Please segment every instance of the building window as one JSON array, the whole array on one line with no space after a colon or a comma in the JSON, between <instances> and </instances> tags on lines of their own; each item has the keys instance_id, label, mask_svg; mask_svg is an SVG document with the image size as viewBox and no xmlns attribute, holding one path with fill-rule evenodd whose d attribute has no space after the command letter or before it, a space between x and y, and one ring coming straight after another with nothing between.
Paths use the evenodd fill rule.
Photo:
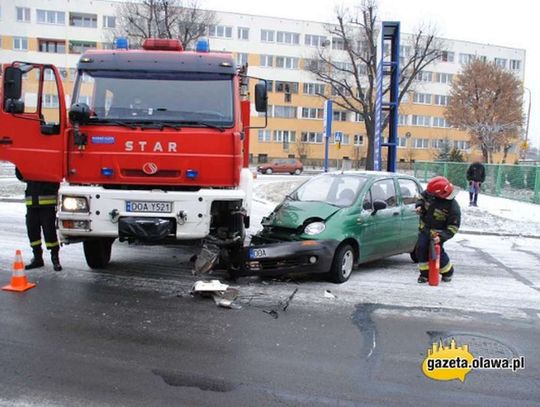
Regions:
<instances>
[{"instance_id":1,"label":"building window","mask_svg":"<svg viewBox=\"0 0 540 407\"><path fill-rule=\"evenodd\" d=\"M58 108L59 106L58 95L52 94L45 94L43 98L43 107L46 108Z\"/></svg>"},{"instance_id":2,"label":"building window","mask_svg":"<svg viewBox=\"0 0 540 407\"><path fill-rule=\"evenodd\" d=\"M303 69L309 71L314 72L318 72L323 70L323 66L321 61L314 59L304 59L304 64Z\"/></svg>"},{"instance_id":3,"label":"building window","mask_svg":"<svg viewBox=\"0 0 540 407\"><path fill-rule=\"evenodd\" d=\"M441 83L447 84L451 84L453 77L453 75L448 73L437 73L436 76L436 82Z\"/></svg>"},{"instance_id":4,"label":"building window","mask_svg":"<svg viewBox=\"0 0 540 407\"><path fill-rule=\"evenodd\" d=\"M427 149L429 146L429 139L423 139L425 138L420 139L418 138L414 138L412 139L413 143L413 148L420 149Z\"/></svg>"},{"instance_id":5,"label":"building window","mask_svg":"<svg viewBox=\"0 0 540 407\"><path fill-rule=\"evenodd\" d=\"M398 125L408 125L408 115L403 115L399 114L398 117Z\"/></svg>"},{"instance_id":6,"label":"building window","mask_svg":"<svg viewBox=\"0 0 540 407\"><path fill-rule=\"evenodd\" d=\"M13 49L19 51L27 51L28 49L28 39L25 37L13 37Z\"/></svg>"},{"instance_id":7,"label":"building window","mask_svg":"<svg viewBox=\"0 0 540 407\"><path fill-rule=\"evenodd\" d=\"M450 127L447 123L444 117L433 117L433 127L446 128Z\"/></svg>"},{"instance_id":8,"label":"building window","mask_svg":"<svg viewBox=\"0 0 540 407\"><path fill-rule=\"evenodd\" d=\"M333 120L336 121L341 121L343 122L347 121L347 111L343 111L335 110L333 112Z\"/></svg>"},{"instance_id":9,"label":"building window","mask_svg":"<svg viewBox=\"0 0 540 407\"><path fill-rule=\"evenodd\" d=\"M242 66L248 63L248 54L246 53L237 53L236 56L236 62L238 66Z\"/></svg>"},{"instance_id":10,"label":"building window","mask_svg":"<svg viewBox=\"0 0 540 407\"><path fill-rule=\"evenodd\" d=\"M446 51L442 51L440 57L440 61L445 62L454 62L454 52Z\"/></svg>"},{"instance_id":11,"label":"building window","mask_svg":"<svg viewBox=\"0 0 540 407\"><path fill-rule=\"evenodd\" d=\"M416 115L412 115L412 125L415 126L429 127L431 124L431 117L429 116Z\"/></svg>"},{"instance_id":12,"label":"building window","mask_svg":"<svg viewBox=\"0 0 540 407\"><path fill-rule=\"evenodd\" d=\"M232 38L232 27L230 26L216 25L210 25L208 29L209 31L209 35L210 37L223 38Z\"/></svg>"},{"instance_id":13,"label":"building window","mask_svg":"<svg viewBox=\"0 0 540 407\"><path fill-rule=\"evenodd\" d=\"M448 96L444 95L434 95L434 101L435 105L439 105L444 106L448 105Z\"/></svg>"},{"instance_id":14,"label":"building window","mask_svg":"<svg viewBox=\"0 0 540 407\"><path fill-rule=\"evenodd\" d=\"M283 118L296 118L297 114L297 107L293 106L285 106L275 105L274 108L274 117Z\"/></svg>"},{"instance_id":15,"label":"building window","mask_svg":"<svg viewBox=\"0 0 540 407\"><path fill-rule=\"evenodd\" d=\"M358 145L357 146L365 144L364 143L364 136L359 134L355 134L353 138L354 142L354 145Z\"/></svg>"},{"instance_id":16,"label":"building window","mask_svg":"<svg viewBox=\"0 0 540 407\"><path fill-rule=\"evenodd\" d=\"M303 108L302 109L302 118L309 119L322 119L323 117L323 109L319 108L311 108L305 107Z\"/></svg>"},{"instance_id":17,"label":"building window","mask_svg":"<svg viewBox=\"0 0 540 407\"><path fill-rule=\"evenodd\" d=\"M355 111L355 116L354 118L355 122L362 122L364 121L364 117L363 114L356 112Z\"/></svg>"},{"instance_id":18,"label":"building window","mask_svg":"<svg viewBox=\"0 0 540 407\"><path fill-rule=\"evenodd\" d=\"M345 48L345 44L343 39L338 37L333 37L332 40L332 49L337 50L344 50Z\"/></svg>"},{"instance_id":19,"label":"building window","mask_svg":"<svg viewBox=\"0 0 540 407\"><path fill-rule=\"evenodd\" d=\"M257 116L260 117L265 117L265 115L267 115L267 117L273 117L273 105L267 105L267 107L266 114L264 113L266 112L257 112Z\"/></svg>"},{"instance_id":20,"label":"building window","mask_svg":"<svg viewBox=\"0 0 540 407\"><path fill-rule=\"evenodd\" d=\"M294 143L296 141L296 137L295 136L296 132L295 131L285 130L274 130L274 134L273 141L275 142L279 142L283 144L283 148L284 150L288 150L289 146L290 143Z\"/></svg>"},{"instance_id":21,"label":"building window","mask_svg":"<svg viewBox=\"0 0 540 407\"><path fill-rule=\"evenodd\" d=\"M495 64L500 67L506 69L507 65L507 59L501 58L495 58Z\"/></svg>"},{"instance_id":22,"label":"building window","mask_svg":"<svg viewBox=\"0 0 540 407\"><path fill-rule=\"evenodd\" d=\"M116 17L114 16L105 16L104 14L103 19L103 28L115 28L116 26Z\"/></svg>"},{"instance_id":23,"label":"building window","mask_svg":"<svg viewBox=\"0 0 540 407\"><path fill-rule=\"evenodd\" d=\"M323 138L323 134L318 132L302 132L301 136L301 140L303 143L320 144L322 143Z\"/></svg>"},{"instance_id":24,"label":"building window","mask_svg":"<svg viewBox=\"0 0 540 407\"><path fill-rule=\"evenodd\" d=\"M65 25L65 14L64 12L48 10L42 10L38 9L36 12L37 18L37 22L42 24L46 24Z\"/></svg>"},{"instance_id":25,"label":"building window","mask_svg":"<svg viewBox=\"0 0 540 407\"><path fill-rule=\"evenodd\" d=\"M73 13L69 13L69 25L72 26L78 27L97 28L97 15L93 14Z\"/></svg>"},{"instance_id":26,"label":"building window","mask_svg":"<svg viewBox=\"0 0 540 407\"><path fill-rule=\"evenodd\" d=\"M266 130L258 130L258 141L261 142L271 142L271 132L272 131L264 129Z\"/></svg>"},{"instance_id":27,"label":"building window","mask_svg":"<svg viewBox=\"0 0 540 407\"><path fill-rule=\"evenodd\" d=\"M510 60L510 69L513 70L521 70L521 61L519 60Z\"/></svg>"},{"instance_id":28,"label":"building window","mask_svg":"<svg viewBox=\"0 0 540 407\"><path fill-rule=\"evenodd\" d=\"M470 143L469 141L461 140L454 140L453 142L454 148L461 150L469 150L470 148Z\"/></svg>"},{"instance_id":29,"label":"building window","mask_svg":"<svg viewBox=\"0 0 540 407\"><path fill-rule=\"evenodd\" d=\"M462 64L467 64L471 62L475 57L476 56L472 54L460 53L459 56L459 62Z\"/></svg>"},{"instance_id":30,"label":"building window","mask_svg":"<svg viewBox=\"0 0 540 407\"><path fill-rule=\"evenodd\" d=\"M317 47L326 45L326 40L327 40L325 36L314 35L306 34L305 37L305 45Z\"/></svg>"},{"instance_id":31,"label":"building window","mask_svg":"<svg viewBox=\"0 0 540 407\"><path fill-rule=\"evenodd\" d=\"M18 22L30 22L30 8L22 7L16 7L16 18Z\"/></svg>"},{"instance_id":32,"label":"building window","mask_svg":"<svg viewBox=\"0 0 540 407\"><path fill-rule=\"evenodd\" d=\"M268 67L272 67L273 65L273 56L271 55L260 55L260 66Z\"/></svg>"},{"instance_id":33,"label":"building window","mask_svg":"<svg viewBox=\"0 0 540 407\"><path fill-rule=\"evenodd\" d=\"M95 42L75 41L70 41L69 44L69 53L74 54L79 54L83 53L88 50L96 48L96 44Z\"/></svg>"},{"instance_id":34,"label":"building window","mask_svg":"<svg viewBox=\"0 0 540 407\"><path fill-rule=\"evenodd\" d=\"M245 27L238 27L237 29L237 33L238 39L243 40L249 40L249 28Z\"/></svg>"},{"instance_id":35,"label":"building window","mask_svg":"<svg viewBox=\"0 0 540 407\"><path fill-rule=\"evenodd\" d=\"M298 69L298 63L299 59L297 58L292 57L276 56L276 64L275 66L279 68L290 69Z\"/></svg>"},{"instance_id":36,"label":"building window","mask_svg":"<svg viewBox=\"0 0 540 407\"><path fill-rule=\"evenodd\" d=\"M431 82L432 80L432 72L430 71L421 71L417 73L416 78L417 81L426 82Z\"/></svg>"},{"instance_id":37,"label":"building window","mask_svg":"<svg viewBox=\"0 0 540 407\"><path fill-rule=\"evenodd\" d=\"M276 81L276 85L275 90L276 92L287 93L298 93L298 83L296 82L290 82Z\"/></svg>"},{"instance_id":38,"label":"building window","mask_svg":"<svg viewBox=\"0 0 540 407\"><path fill-rule=\"evenodd\" d=\"M431 94L421 93L415 93L413 99L414 103L423 104L431 104L432 96Z\"/></svg>"},{"instance_id":39,"label":"building window","mask_svg":"<svg viewBox=\"0 0 540 407\"><path fill-rule=\"evenodd\" d=\"M39 52L57 53L64 54L66 51L65 41L61 40L38 39L38 42Z\"/></svg>"},{"instance_id":40,"label":"building window","mask_svg":"<svg viewBox=\"0 0 540 407\"><path fill-rule=\"evenodd\" d=\"M277 31L276 36L276 41L277 43L286 44L297 45L299 44L300 34L292 32L289 32Z\"/></svg>"},{"instance_id":41,"label":"building window","mask_svg":"<svg viewBox=\"0 0 540 407\"><path fill-rule=\"evenodd\" d=\"M261 30L261 41L264 42L274 42L275 32L276 31L270 30Z\"/></svg>"},{"instance_id":42,"label":"building window","mask_svg":"<svg viewBox=\"0 0 540 407\"><path fill-rule=\"evenodd\" d=\"M408 147L407 146L407 138L405 137L398 137L397 143L397 147L400 148Z\"/></svg>"},{"instance_id":43,"label":"building window","mask_svg":"<svg viewBox=\"0 0 540 407\"><path fill-rule=\"evenodd\" d=\"M325 92L325 85L321 84L313 83L304 83L303 86L303 92L304 94L313 95L323 95Z\"/></svg>"}]
</instances>

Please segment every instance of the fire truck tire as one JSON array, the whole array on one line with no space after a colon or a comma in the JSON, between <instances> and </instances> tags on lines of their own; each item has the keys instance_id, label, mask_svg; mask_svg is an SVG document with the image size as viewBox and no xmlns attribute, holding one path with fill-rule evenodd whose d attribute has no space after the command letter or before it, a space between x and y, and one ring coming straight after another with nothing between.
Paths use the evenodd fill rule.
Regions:
<instances>
[{"instance_id":1,"label":"fire truck tire","mask_svg":"<svg viewBox=\"0 0 540 407\"><path fill-rule=\"evenodd\" d=\"M83 246L85 258L87 263L90 268L95 269L101 269L106 268L110 260L111 256L112 246L114 239L101 238L102 239L96 239L85 241L83 242Z\"/></svg>"}]
</instances>

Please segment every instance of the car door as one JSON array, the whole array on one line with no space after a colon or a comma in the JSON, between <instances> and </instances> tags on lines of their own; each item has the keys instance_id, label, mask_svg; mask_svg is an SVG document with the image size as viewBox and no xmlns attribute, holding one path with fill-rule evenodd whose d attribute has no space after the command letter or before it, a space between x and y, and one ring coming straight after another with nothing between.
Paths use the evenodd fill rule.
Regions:
<instances>
[{"instance_id":1,"label":"car door","mask_svg":"<svg viewBox=\"0 0 540 407\"><path fill-rule=\"evenodd\" d=\"M28 180L58 182L62 180L64 176L67 126L66 103L62 84L58 70L53 65L41 65L21 62L16 65L8 65L4 67L2 78L2 103L0 107L0 160L9 161L16 165L24 178Z\"/></svg>"},{"instance_id":2,"label":"car door","mask_svg":"<svg viewBox=\"0 0 540 407\"><path fill-rule=\"evenodd\" d=\"M415 209L415 204L419 197L421 191L421 187L415 180L408 178L398 178L398 183L400 195L401 209L401 225L400 236L402 250L405 252L410 252L414 247L417 238L419 217Z\"/></svg>"},{"instance_id":3,"label":"car door","mask_svg":"<svg viewBox=\"0 0 540 407\"><path fill-rule=\"evenodd\" d=\"M365 255L363 261L371 260L384 257L399 252L401 219L400 212L394 182L392 178L387 178L376 180L369 189L369 194L364 197L365 202L367 198L371 200L371 209L368 209L369 203L364 205L364 214L368 214L362 218L363 233L362 240ZM382 201L386 203L386 208L376 211L372 208L375 201Z\"/></svg>"}]
</instances>

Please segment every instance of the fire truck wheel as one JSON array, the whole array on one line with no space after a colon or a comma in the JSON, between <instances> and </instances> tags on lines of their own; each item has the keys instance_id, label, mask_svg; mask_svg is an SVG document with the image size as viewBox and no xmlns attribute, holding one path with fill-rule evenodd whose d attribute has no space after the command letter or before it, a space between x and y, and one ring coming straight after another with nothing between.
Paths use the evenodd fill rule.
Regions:
<instances>
[{"instance_id":1,"label":"fire truck wheel","mask_svg":"<svg viewBox=\"0 0 540 407\"><path fill-rule=\"evenodd\" d=\"M85 258L87 263L90 268L95 269L101 269L106 268L110 260L111 256L112 245L115 239L102 238L100 239L96 239L85 241L83 242L83 246Z\"/></svg>"}]
</instances>

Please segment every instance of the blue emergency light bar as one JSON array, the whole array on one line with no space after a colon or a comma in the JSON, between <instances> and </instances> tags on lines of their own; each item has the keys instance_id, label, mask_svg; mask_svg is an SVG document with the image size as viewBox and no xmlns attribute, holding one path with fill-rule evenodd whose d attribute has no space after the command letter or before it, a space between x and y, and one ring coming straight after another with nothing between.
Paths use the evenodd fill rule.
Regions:
<instances>
[{"instance_id":1,"label":"blue emergency light bar","mask_svg":"<svg viewBox=\"0 0 540 407\"><path fill-rule=\"evenodd\" d=\"M123 37L119 37L114 40L115 49L123 49L128 50L129 46L129 42L127 38Z\"/></svg>"},{"instance_id":2,"label":"blue emergency light bar","mask_svg":"<svg viewBox=\"0 0 540 407\"><path fill-rule=\"evenodd\" d=\"M198 174L198 171L193 169L188 169L186 172L186 177L190 179L194 179L197 178Z\"/></svg>"},{"instance_id":3,"label":"blue emergency light bar","mask_svg":"<svg viewBox=\"0 0 540 407\"><path fill-rule=\"evenodd\" d=\"M196 46L196 52L208 52L210 51L209 46L209 40L206 38L201 38L197 41Z\"/></svg>"}]
</instances>

